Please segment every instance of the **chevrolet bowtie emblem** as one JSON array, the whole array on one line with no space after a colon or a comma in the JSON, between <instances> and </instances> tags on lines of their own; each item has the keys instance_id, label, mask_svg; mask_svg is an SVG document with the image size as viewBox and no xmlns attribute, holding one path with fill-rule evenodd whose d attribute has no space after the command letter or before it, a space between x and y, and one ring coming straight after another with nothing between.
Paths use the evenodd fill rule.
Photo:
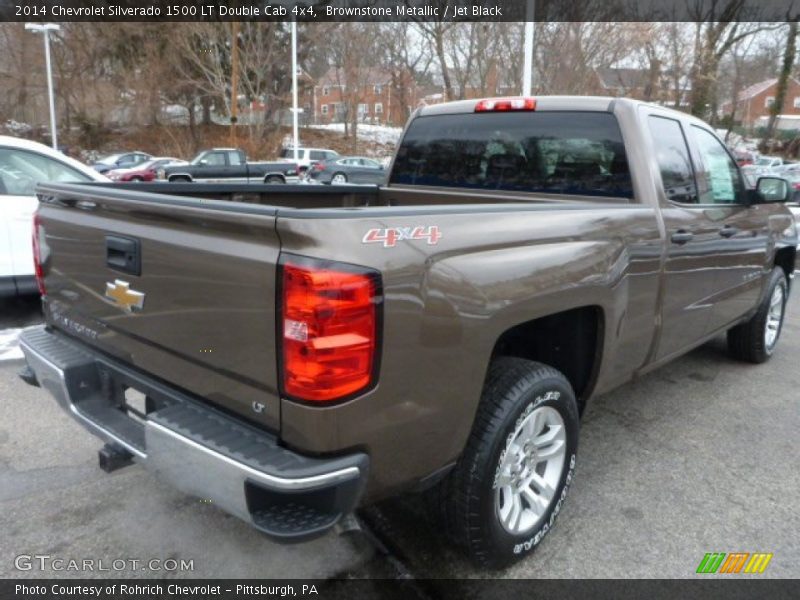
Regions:
<instances>
[{"instance_id":1,"label":"chevrolet bowtie emblem","mask_svg":"<svg viewBox=\"0 0 800 600\"><path fill-rule=\"evenodd\" d=\"M146 294L130 289L130 283L120 280L115 280L114 283L106 283L105 297L111 300L124 309L129 312L142 310Z\"/></svg>"}]
</instances>

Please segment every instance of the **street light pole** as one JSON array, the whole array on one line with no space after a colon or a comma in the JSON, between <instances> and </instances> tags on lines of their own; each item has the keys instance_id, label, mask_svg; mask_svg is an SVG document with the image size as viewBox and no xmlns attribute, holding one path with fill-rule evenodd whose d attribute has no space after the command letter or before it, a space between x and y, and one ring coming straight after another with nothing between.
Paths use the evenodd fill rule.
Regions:
<instances>
[{"instance_id":1,"label":"street light pole","mask_svg":"<svg viewBox=\"0 0 800 600\"><path fill-rule=\"evenodd\" d=\"M524 56L523 79L523 85L522 96L531 96L532 82L534 35L535 0L527 0L525 29L524 34Z\"/></svg>"},{"instance_id":2,"label":"street light pole","mask_svg":"<svg viewBox=\"0 0 800 600\"><path fill-rule=\"evenodd\" d=\"M292 58L291 62L292 74L292 94L293 100L292 115L293 137L293 161L298 162L298 147L299 143L298 122L298 88L297 65L297 24L294 19L291 23L291 46Z\"/></svg>"},{"instance_id":3,"label":"street light pole","mask_svg":"<svg viewBox=\"0 0 800 600\"><path fill-rule=\"evenodd\" d=\"M52 148L58 150L54 91L52 74L49 39L49 32L61 30L59 24L49 23L42 24L28 23L25 26L26 29L34 32L42 32L44 36L45 53L47 77L49 102L49 111L50 119Z\"/></svg>"}]
</instances>

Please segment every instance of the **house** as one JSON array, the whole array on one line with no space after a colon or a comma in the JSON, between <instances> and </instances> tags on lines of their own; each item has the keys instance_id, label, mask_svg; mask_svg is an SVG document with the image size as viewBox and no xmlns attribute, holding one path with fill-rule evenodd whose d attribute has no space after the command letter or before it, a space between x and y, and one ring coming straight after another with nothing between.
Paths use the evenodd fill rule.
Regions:
<instances>
[{"instance_id":1,"label":"house","mask_svg":"<svg viewBox=\"0 0 800 600\"><path fill-rule=\"evenodd\" d=\"M385 69L368 67L359 69L350 74L340 68L330 68L314 85L312 102L315 123L322 124L352 120L355 112L359 122L384 125L403 126L411 112L418 104L418 92L415 80L410 73L393 74Z\"/></svg>"},{"instance_id":2,"label":"house","mask_svg":"<svg viewBox=\"0 0 800 600\"><path fill-rule=\"evenodd\" d=\"M777 91L778 78L771 78L750 86L739 93L735 106L730 100L721 106L721 114L726 115L733 114L734 121L739 122L746 127L754 127L767 120L770 114L770 108L774 104ZM800 116L800 82L792 76L789 80L783 108L780 115L789 117Z\"/></svg>"}]
</instances>

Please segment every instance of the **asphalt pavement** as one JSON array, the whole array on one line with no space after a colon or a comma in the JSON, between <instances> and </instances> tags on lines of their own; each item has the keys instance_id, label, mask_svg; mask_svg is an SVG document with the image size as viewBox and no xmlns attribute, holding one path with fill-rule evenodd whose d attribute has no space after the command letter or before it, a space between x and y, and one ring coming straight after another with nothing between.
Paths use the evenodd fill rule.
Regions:
<instances>
[{"instance_id":1,"label":"asphalt pavement","mask_svg":"<svg viewBox=\"0 0 800 600\"><path fill-rule=\"evenodd\" d=\"M590 403L584 416L576 476L565 507L552 531L531 557L503 572L478 570L447 545L415 496L398 498L359 512L363 532L333 533L310 543L286 546L272 543L250 527L210 505L181 494L135 465L107 475L96 466L100 442L62 412L48 394L17 379L16 372L22 364L15 342L20 329L42 320L35 299L0 303L0 577L224 577L295 578L360 577L691 578L706 552L766 552L774 555L762 577L798 577L800 573L800 449L797 442L800 429L800 294L793 294L777 354L764 366L741 364L726 356L723 337L652 373ZM93 560L93 570L69 571L69 560ZM64 559L56 571L51 559Z\"/></svg>"}]
</instances>

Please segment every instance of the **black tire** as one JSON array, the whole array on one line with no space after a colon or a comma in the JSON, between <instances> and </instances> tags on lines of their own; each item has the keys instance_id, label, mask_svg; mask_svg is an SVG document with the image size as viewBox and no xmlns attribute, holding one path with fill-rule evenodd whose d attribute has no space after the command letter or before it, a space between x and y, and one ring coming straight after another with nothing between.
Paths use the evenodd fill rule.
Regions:
<instances>
[{"instance_id":1,"label":"black tire","mask_svg":"<svg viewBox=\"0 0 800 600\"><path fill-rule=\"evenodd\" d=\"M138 176L133 176L130 181L133 182L143 182L143 178Z\"/></svg>"},{"instance_id":2,"label":"black tire","mask_svg":"<svg viewBox=\"0 0 800 600\"><path fill-rule=\"evenodd\" d=\"M788 293L788 283L783 270L779 267L775 267L772 272L764 295L755 314L749 320L730 329L727 333L728 348L731 356L739 360L758 364L766 362L772 355L777 345L785 316L785 310ZM766 344L766 330L768 326L770 310L770 305L777 287L782 287L783 296L780 319L777 330L777 335L771 345Z\"/></svg>"},{"instance_id":3,"label":"black tire","mask_svg":"<svg viewBox=\"0 0 800 600\"><path fill-rule=\"evenodd\" d=\"M344 184L348 182L348 178L346 174L341 172L337 172L332 175L330 184L335 184L334 179L339 176L343 178L343 181L337 183L342 184Z\"/></svg>"},{"instance_id":4,"label":"black tire","mask_svg":"<svg viewBox=\"0 0 800 600\"><path fill-rule=\"evenodd\" d=\"M270 175L272 176L267 176L264 181L264 183L269 184L284 184L285 180L281 177L276 175Z\"/></svg>"},{"instance_id":5,"label":"black tire","mask_svg":"<svg viewBox=\"0 0 800 600\"><path fill-rule=\"evenodd\" d=\"M508 566L532 552L551 529L560 511L574 475L579 429L579 414L574 393L569 382L559 371L543 364L516 358L500 357L491 364L474 424L465 449L454 469L432 494L439 496L445 505L445 528L452 539L479 565L494 568ZM501 460L505 457L506 447L517 428L533 410L546 406L553 407L563 420L566 437L563 466L551 500L541 516L529 528L517 534L509 532L501 522L495 498L495 482L500 473Z\"/></svg>"},{"instance_id":6,"label":"black tire","mask_svg":"<svg viewBox=\"0 0 800 600\"><path fill-rule=\"evenodd\" d=\"M177 177L170 178L168 182L183 183L191 182L191 178L184 176L175 176Z\"/></svg>"}]
</instances>

